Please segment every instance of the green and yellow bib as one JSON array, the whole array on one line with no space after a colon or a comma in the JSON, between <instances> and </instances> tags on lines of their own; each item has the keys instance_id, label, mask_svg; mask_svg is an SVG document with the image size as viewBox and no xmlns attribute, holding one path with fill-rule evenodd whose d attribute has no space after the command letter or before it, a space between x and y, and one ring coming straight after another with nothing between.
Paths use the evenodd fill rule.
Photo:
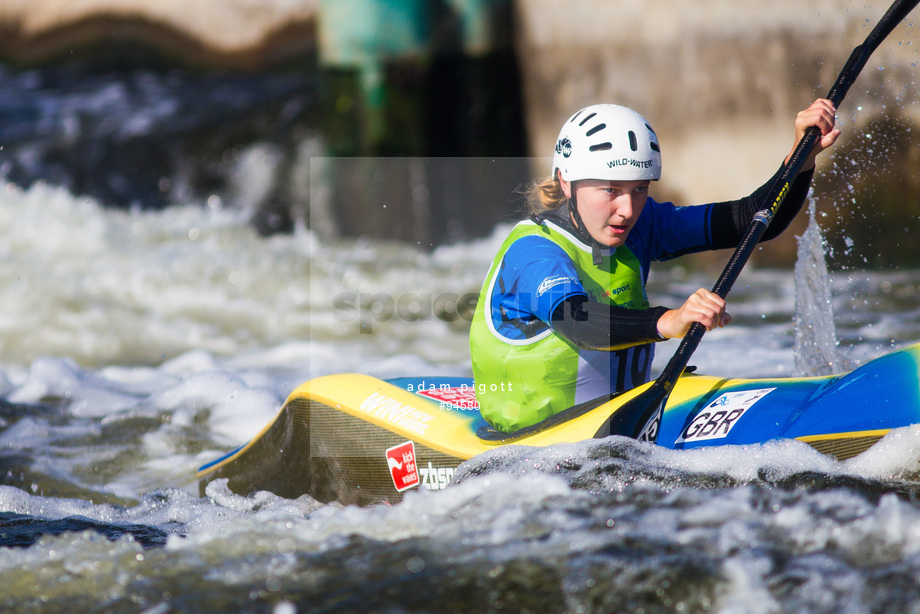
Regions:
<instances>
[{"instance_id":1,"label":"green and yellow bib","mask_svg":"<svg viewBox=\"0 0 920 614\"><path fill-rule=\"evenodd\" d=\"M507 433L537 423L566 408L616 391L628 389L648 381L653 354L653 344L645 344L614 352L579 349L544 323L529 327L523 339L502 335L499 310L494 309L495 286L506 252L514 242L526 236L539 235L560 246L573 262L580 282L591 299L600 303L638 309L649 309L639 260L627 246L623 245L603 256L600 265L593 265L591 248L554 223L546 220L541 224L528 220L516 225L499 250L482 287L471 325L470 340L472 367L482 416L495 427ZM535 293L545 288L534 288Z\"/></svg>"}]
</instances>

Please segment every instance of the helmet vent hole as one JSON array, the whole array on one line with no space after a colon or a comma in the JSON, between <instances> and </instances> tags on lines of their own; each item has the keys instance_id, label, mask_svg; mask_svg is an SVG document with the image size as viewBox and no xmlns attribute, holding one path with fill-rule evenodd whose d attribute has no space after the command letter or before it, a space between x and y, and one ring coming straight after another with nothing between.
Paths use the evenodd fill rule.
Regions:
<instances>
[{"instance_id":1,"label":"helmet vent hole","mask_svg":"<svg viewBox=\"0 0 920 614\"><path fill-rule=\"evenodd\" d=\"M605 142L597 144L589 146L589 149L591 152L612 150L612 144L609 142Z\"/></svg>"},{"instance_id":2,"label":"helmet vent hole","mask_svg":"<svg viewBox=\"0 0 920 614\"><path fill-rule=\"evenodd\" d=\"M635 153L638 149L638 145L636 133L632 131L628 131L628 135L629 139L630 149Z\"/></svg>"},{"instance_id":3,"label":"helmet vent hole","mask_svg":"<svg viewBox=\"0 0 920 614\"><path fill-rule=\"evenodd\" d=\"M592 112L581 121L581 122L577 125L582 126L592 118L596 116L596 113Z\"/></svg>"},{"instance_id":4,"label":"helmet vent hole","mask_svg":"<svg viewBox=\"0 0 920 614\"><path fill-rule=\"evenodd\" d=\"M589 137L604 129L607 125L603 123L601 123L586 132L586 136Z\"/></svg>"},{"instance_id":5,"label":"helmet vent hole","mask_svg":"<svg viewBox=\"0 0 920 614\"><path fill-rule=\"evenodd\" d=\"M655 151L660 153L660 149L659 144L653 141L650 144L651 149Z\"/></svg>"}]
</instances>

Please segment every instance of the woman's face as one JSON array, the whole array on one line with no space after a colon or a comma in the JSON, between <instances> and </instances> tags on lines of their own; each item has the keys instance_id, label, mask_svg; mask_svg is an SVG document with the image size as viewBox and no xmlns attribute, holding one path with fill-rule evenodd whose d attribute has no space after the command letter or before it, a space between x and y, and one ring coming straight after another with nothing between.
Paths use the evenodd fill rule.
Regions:
<instances>
[{"instance_id":1,"label":"woman's face","mask_svg":"<svg viewBox=\"0 0 920 614\"><path fill-rule=\"evenodd\" d=\"M586 179L574 182L577 209L588 232L598 243L607 247L617 247L624 244L629 233L638 219L647 200L650 181L615 181ZM572 183L562 180L560 175L561 186L566 196L571 198Z\"/></svg>"}]
</instances>

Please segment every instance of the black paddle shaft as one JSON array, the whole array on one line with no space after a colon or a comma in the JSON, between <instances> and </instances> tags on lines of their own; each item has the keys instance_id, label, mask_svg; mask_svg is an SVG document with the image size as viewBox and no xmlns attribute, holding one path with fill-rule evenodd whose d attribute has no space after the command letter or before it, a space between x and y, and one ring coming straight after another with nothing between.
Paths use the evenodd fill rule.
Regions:
<instances>
[{"instance_id":1,"label":"black paddle shaft","mask_svg":"<svg viewBox=\"0 0 920 614\"><path fill-rule=\"evenodd\" d=\"M687 366L692 355L706 331L702 324L694 323L661 374L649 389L620 407L610 419L610 434L624 435L656 442L661 415L671 391ZM821 135L819 127L811 127L806 132L765 199L762 207L755 215L749 227L711 291L725 299L786 196ZM920 0L896 0L861 45L855 48L827 96L835 108L839 107L850 88L874 51L899 23L916 7Z\"/></svg>"}]
</instances>

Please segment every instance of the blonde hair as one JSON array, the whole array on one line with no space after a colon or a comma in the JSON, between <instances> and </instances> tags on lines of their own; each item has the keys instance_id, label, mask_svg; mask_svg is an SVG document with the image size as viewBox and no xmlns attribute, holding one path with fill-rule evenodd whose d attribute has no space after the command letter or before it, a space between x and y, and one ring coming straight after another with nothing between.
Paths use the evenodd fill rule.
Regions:
<instances>
[{"instance_id":1,"label":"blonde hair","mask_svg":"<svg viewBox=\"0 0 920 614\"><path fill-rule=\"evenodd\" d=\"M528 213L532 215L538 215L548 211L557 209L565 205L568 199L562 189L560 182L551 175L541 180L534 180L531 184L526 192L526 199L528 207Z\"/></svg>"}]
</instances>

